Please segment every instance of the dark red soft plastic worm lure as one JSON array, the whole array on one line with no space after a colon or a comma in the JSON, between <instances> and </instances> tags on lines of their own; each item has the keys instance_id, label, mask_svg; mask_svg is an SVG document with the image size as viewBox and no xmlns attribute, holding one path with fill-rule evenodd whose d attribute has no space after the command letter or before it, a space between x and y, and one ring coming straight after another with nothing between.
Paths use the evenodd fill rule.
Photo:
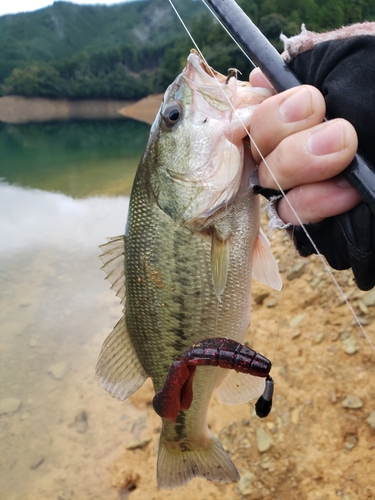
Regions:
<instances>
[{"instance_id":1,"label":"dark red soft plastic worm lure","mask_svg":"<svg viewBox=\"0 0 375 500\"><path fill-rule=\"evenodd\" d=\"M250 348L231 339L221 338L212 338L203 340L195 344L181 355L180 360L173 362L169 370L164 386L155 396L153 400L153 408L160 417L175 421L179 411L189 409L193 399L193 380L197 366L217 366L227 369L233 369L239 372L249 374L254 376L266 378L266 386L263 394L256 403L256 411L258 416L262 418L268 415L272 407L273 381L269 374L272 365L268 359Z\"/></svg>"}]
</instances>

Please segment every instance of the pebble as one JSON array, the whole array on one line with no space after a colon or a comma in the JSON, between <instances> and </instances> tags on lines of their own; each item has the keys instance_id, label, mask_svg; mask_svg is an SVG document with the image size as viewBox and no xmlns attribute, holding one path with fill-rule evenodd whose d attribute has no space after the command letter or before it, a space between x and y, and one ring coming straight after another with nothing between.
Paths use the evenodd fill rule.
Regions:
<instances>
[{"instance_id":1,"label":"pebble","mask_svg":"<svg viewBox=\"0 0 375 500\"><path fill-rule=\"evenodd\" d=\"M357 303L358 306L360 310L363 314L368 314L369 312L368 308L364 303L362 300L358 300Z\"/></svg>"},{"instance_id":2,"label":"pebble","mask_svg":"<svg viewBox=\"0 0 375 500\"><path fill-rule=\"evenodd\" d=\"M371 428L375 429L375 411L372 411L369 416L366 420L370 427L373 427Z\"/></svg>"},{"instance_id":3,"label":"pebble","mask_svg":"<svg viewBox=\"0 0 375 500\"><path fill-rule=\"evenodd\" d=\"M375 290L371 290L363 295L362 300L362 301L367 307L371 307L375 305Z\"/></svg>"},{"instance_id":4,"label":"pebble","mask_svg":"<svg viewBox=\"0 0 375 500\"><path fill-rule=\"evenodd\" d=\"M256 479L256 475L249 471L247 471L242 474L241 473L241 478L238 484L238 488L241 494L244 495L248 495L252 494L253 490L253 484Z\"/></svg>"},{"instance_id":5,"label":"pebble","mask_svg":"<svg viewBox=\"0 0 375 500\"><path fill-rule=\"evenodd\" d=\"M287 280L291 281L299 277L304 273L304 269L306 265L306 262L301 262L303 263L299 263L293 266L290 271L287 275Z\"/></svg>"},{"instance_id":6,"label":"pebble","mask_svg":"<svg viewBox=\"0 0 375 500\"><path fill-rule=\"evenodd\" d=\"M65 489L61 491L57 498L57 500L71 500L73 496L73 494L72 490L68 489Z\"/></svg>"},{"instance_id":7,"label":"pebble","mask_svg":"<svg viewBox=\"0 0 375 500\"><path fill-rule=\"evenodd\" d=\"M21 400L16 398L5 398L0 400L0 415L5 414L16 412L20 407L21 405Z\"/></svg>"},{"instance_id":8,"label":"pebble","mask_svg":"<svg viewBox=\"0 0 375 500\"><path fill-rule=\"evenodd\" d=\"M30 469L35 470L44 462L44 456L40 455L36 456L34 460L33 459L30 465Z\"/></svg>"},{"instance_id":9,"label":"pebble","mask_svg":"<svg viewBox=\"0 0 375 500\"><path fill-rule=\"evenodd\" d=\"M298 326L305 318L305 314L299 314L295 316L289 321L289 326L292 328L294 328Z\"/></svg>"},{"instance_id":10,"label":"pebble","mask_svg":"<svg viewBox=\"0 0 375 500\"><path fill-rule=\"evenodd\" d=\"M363 407L363 403L360 398L359 398L356 396L348 395L342 402L342 407L349 409L359 409Z\"/></svg>"},{"instance_id":11,"label":"pebble","mask_svg":"<svg viewBox=\"0 0 375 500\"><path fill-rule=\"evenodd\" d=\"M344 352L350 355L354 354L359 351L359 347L356 341L352 337L348 337L342 341L344 350Z\"/></svg>"},{"instance_id":12,"label":"pebble","mask_svg":"<svg viewBox=\"0 0 375 500\"><path fill-rule=\"evenodd\" d=\"M75 428L78 433L86 433L86 432L88 428L88 418L87 414L84 410L77 415L76 414L75 421Z\"/></svg>"},{"instance_id":13,"label":"pebble","mask_svg":"<svg viewBox=\"0 0 375 500\"><path fill-rule=\"evenodd\" d=\"M271 294L268 292L263 292L254 297L254 301L259 305L264 303L262 302Z\"/></svg>"},{"instance_id":14,"label":"pebble","mask_svg":"<svg viewBox=\"0 0 375 500\"><path fill-rule=\"evenodd\" d=\"M372 321L371 319L366 318L362 317L364 318L358 318L358 322L363 326L365 326L369 325ZM351 322L352 327L357 325L357 320L354 318Z\"/></svg>"},{"instance_id":15,"label":"pebble","mask_svg":"<svg viewBox=\"0 0 375 500\"><path fill-rule=\"evenodd\" d=\"M262 427L259 427L256 432L257 447L259 452L263 453L270 449L270 448L273 444L272 436Z\"/></svg>"},{"instance_id":16,"label":"pebble","mask_svg":"<svg viewBox=\"0 0 375 500\"><path fill-rule=\"evenodd\" d=\"M301 336L302 332L301 330L298 330L293 333L291 338L294 339L295 339Z\"/></svg>"},{"instance_id":17,"label":"pebble","mask_svg":"<svg viewBox=\"0 0 375 500\"><path fill-rule=\"evenodd\" d=\"M128 446L126 446L126 449L130 450L134 450L140 448L142 448L148 444L151 440L150 438L146 438L144 439L134 440L130 442Z\"/></svg>"},{"instance_id":18,"label":"pebble","mask_svg":"<svg viewBox=\"0 0 375 500\"><path fill-rule=\"evenodd\" d=\"M32 347L36 347L38 343L37 339L35 338L31 338L29 341L29 346Z\"/></svg>"},{"instance_id":19,"label":"pebble","mask_svg":"<svg viewBox=\"0 0 375 500\"><path fill-rule=\"evenodd\" d=\"M277 299L275 298L272 298L268 299L265 303L266 307L268 308L272 308L276 306L277 304Z\"/></svg>"},{"instance_id":20,"label":"pebble","mask_svg":"<svg viewBox=\"0 0 375 500\"><path fill-rule=\"evenodd\" d=\"M291 413L291 420L293 424L298 424L299 420L299 410L298 408L294 408Z\"/></svg>"},{"instance_id":21,"label":"pebble","mask_svg":"<svg viewBox=\"0 0 375 500\"><path fill-rule=\"evenodd\" d=\"M314 339L315 344L320 344L324 339L324 333L320 332L318 333L317 333Z\"/></svg>"},{"instance_id":22,"label":"pebble","mask_svg":"<svg viewBox=\"0 0 375 500\"><path fill-rule=\"evenodd\" d=\"M68 372L70 368L68 363L64 361L63 361L50 366L48 369L48 373L56 380L61 380Z\"/></svg>"}]
</instances>

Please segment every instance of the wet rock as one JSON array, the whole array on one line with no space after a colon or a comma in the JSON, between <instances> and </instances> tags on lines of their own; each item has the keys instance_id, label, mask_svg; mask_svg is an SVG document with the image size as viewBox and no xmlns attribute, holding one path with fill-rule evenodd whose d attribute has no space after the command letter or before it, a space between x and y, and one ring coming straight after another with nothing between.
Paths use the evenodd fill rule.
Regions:
<instances>
[{"instance_id":1,"label":"wet rock","mask_svg":"<svg viewBox=\"0 0 375 500\"><path fill-rule=\"evenodd\" d=\"M0 415L4 414L13 413L17 411L20 408L21 404L21 400L16 398L5 398L0 400Z\"/></svg>"},{"instance_id":2,"label":"wet rock","mask_svg":"<svg viewBox=\"0 0 375 500\"><path fill-rule=\"evenodd\" d=\"M45 459L44 456L40 455L37 455L32 461L29 467L31 468L29 469L35 470L43 463Z\"/></svg>"},{"instance_id":3,"label":"wet rock","mask_svg":"<svg viewBox=\"0 0 375 500\"><path fill-rule=\"evenodd\" d=\"M290 271L287 275L287 280L291 281L299 277L304 273L304 269L306 265L306 264L304 261L303 263L299 263L293 266Z\"/></svg>"},{"instance_id":4,"label":"wet rock","mask_svg":"<svg viewBox=\"0 0 375 500\"><path fill-rule=\"evenodd\" d=\"M371 428L375 429L375 411L372 411L369 416L366 420L370 427L373 427Z\"/></svg>"},{"instance_id":5,"label":"wet rock","mask_svg":"<svg viewBox=\"0 0 375 500\"><path fill-rule=\"evenodd\" d=\"M134 450L140 448L142 448L148 444L151 440L150 438L146 438L144 439L134 440L130 442L128 446L126 446L126 449L130 450Z\"/></svg>"},{"instance_id":6,"label":"wet rock","mask_svg":"<svg viewBox=\"0 0 375 500\"><path fill-rule=\"evenodd\" d=\"M61 380L68 372L70 368L68 363L64 361L63 361L50 366L48 369L48 373L56 380Z\"/></svg>"},{"instance_id":7,"label":"wet rock","mask_svg":"<svg viewBox=\"0 0 375 500\"><path fill-rule=\"evenodd\" d=\"M356 341L351 337L344 339L342 343L343 343L344 352L350 355L354 354L359 351L359 347Z\"/></svg>"},{"instance_id":8,"label":"wet rock","mask_svg":"<svg viewBox=\"0 0 375 500\"><path fill-rule=\"evenodd\" d=\"M360 398L359 398L356 396L348 395L342 402L342 407L349 409L359 409L363 407L363 403Z\"/></svg>"},{"instance_id":9,"label":"wet rock","mask_svg":"<svg viewBox=\"0 0 375 500\"><path fill-rule=\"evenodd\" d=\"M245 471L241 476L241 478L238 484L238 488L241 494L245 496L246 495L251 495L253 491L253 484L256 479L256 475L249 471Z\"/></svg>"},{"instance_id":10,"label":"wet rock","mask_svg":"<svg viewBox=\"0 0 375 500\"><path fill-rule=\"evenodd\" d=\"M375 305L375 290L372 290L364 294L363 298L362 296L362 301L367 307L371 307Z\"/></svg>"},{"instance_id":11,"label":"wet rock","mask_svg":"<svg viewBox=\"0 0 375 500\"><path fill-rule=\"evenodd\" d=\"M259 427L256 432L256 437L258 452L263 453L270 449L270 448L273 444L273 441L271 436L263 427Z\"/></svg>"},{"instance_id":12,"label":"wet rock","mask_svg":"<svg viewBox=\"0 0 375 500\"><path fill-rule=\"evenodd\" d=\"M293 328L297 327L300 323L302 323L305 318L305 314L299 314L295 316L289 321L289 325L292 329Z\"/></svg>"},{"instance_id":13,"label":"wet rock","mask_svg":"<svg viewBox=\"0 0 375 500\"><path fill-rule=\"evenodd\" d=\"M271 294L268 292L263 292L265 293L261 293L254 297L254 301L259 305L264 303L262 302Z\"/></svg>"},{"instance_id":14,"label":"wet rock","mask_svg":"<svg viewBox=\"0 0 375 500\"><path fill-rule=\"evenodd\" d=\"M86 412L82 410L75 418L75 428L78 433L86 433L86 432L88 428L88 417Z\"/></svg>"}]
</instances>

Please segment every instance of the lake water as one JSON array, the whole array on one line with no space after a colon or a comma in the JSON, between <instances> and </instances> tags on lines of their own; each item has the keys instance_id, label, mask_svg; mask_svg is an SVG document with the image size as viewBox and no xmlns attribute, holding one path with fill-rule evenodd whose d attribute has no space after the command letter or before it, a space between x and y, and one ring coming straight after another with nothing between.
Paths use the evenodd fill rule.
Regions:
<instances>
[{"instance_id":1,"label":"lake water","mask_svg":"<svg viewBox=\"0 0 375 500\"><path fill-rule=\"evenodd\" d=\"M110 290L100 266L98 245L105 243L105 237L123 234L132 180L147 139L149 126L129 120L109 122L73 122L21 125L0 125L0 325L0 498L5 500L82 499L117 499L118 495L111 485L107 469L116 445L116 432L107 433L108 429L117 429L124 437L124 421L143 419L142 412L127 402L121 403L109 397L97 384L94 374L97 357L103 341L121 315L119 301Z\"/></svg>"}]
</instances>

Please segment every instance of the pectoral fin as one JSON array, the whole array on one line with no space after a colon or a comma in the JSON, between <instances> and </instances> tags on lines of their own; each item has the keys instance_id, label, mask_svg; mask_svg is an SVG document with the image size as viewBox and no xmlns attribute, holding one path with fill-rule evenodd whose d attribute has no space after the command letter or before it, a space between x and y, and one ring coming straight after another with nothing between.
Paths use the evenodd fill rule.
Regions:
<instances>
[{"instance_id":1,"label":"pectoral fin","mask_svg":"<svg viewBox=\"0 0 375 500\"><path fill-rule=\"evenodd\" d=\"M108 242L99 247L103 252L99 257L104 264L101 269L105 271L107 275L106 279L112 284L111 288L115 291L117 296L121 298L121 304L125 304L125 251L124 247L125 243L125 235L115 237L107 238Z\"/></svg>"},{"instance_id":2,"label":"pectoral fin","mask_svg":"<svg viewBox=\"0 0 375 500\"><path fill-rule=\"evenodd\" d=\"M265 378L256 377L248 374L238 372L231 370L217 389L217 394L221 401L227 404L238 404L246 402L259 397L263 394L265 386Z\"/></svg>"},{"instance_id":3,"label":"pectoral fin","mask_svg":"<svg viewBox=\"0 0 375 500\"><path fill-rule=\"evenodd\" d=\"M112 333L108 336L103 345L96 368L96 375L101 386L112 396L123 401L140 388L148 377L139 359L126 327L124 315L116 325Z\"/></svg>"},{"instance_id":4,"label":"pectoral fin","mask_svg":"<svg viewBox=\"0 0 375 500\"><path fill-rule=\"evenodd\" d=\"M229 251L230 253L229 243L228 239L221 239L214 228L212 236L211 261L212 276L215 292L217 297L220 302L221 300L221 296L225 288L227 280L229 261Z\"/></svg>"},{"instance_id":5,"label":"pectoral fin","mask_svg":"<svg viewBox=\"0 0 375 500\"><path fill-rule=\"evenodd\" d=\"M253 255L253 276L263 283L268 285L275 289L280 291L282 287L282 281L278 269L278 265L270 249L270 244L264 232L260 229L254 246Z\"/></svg>"}]
</instances>

